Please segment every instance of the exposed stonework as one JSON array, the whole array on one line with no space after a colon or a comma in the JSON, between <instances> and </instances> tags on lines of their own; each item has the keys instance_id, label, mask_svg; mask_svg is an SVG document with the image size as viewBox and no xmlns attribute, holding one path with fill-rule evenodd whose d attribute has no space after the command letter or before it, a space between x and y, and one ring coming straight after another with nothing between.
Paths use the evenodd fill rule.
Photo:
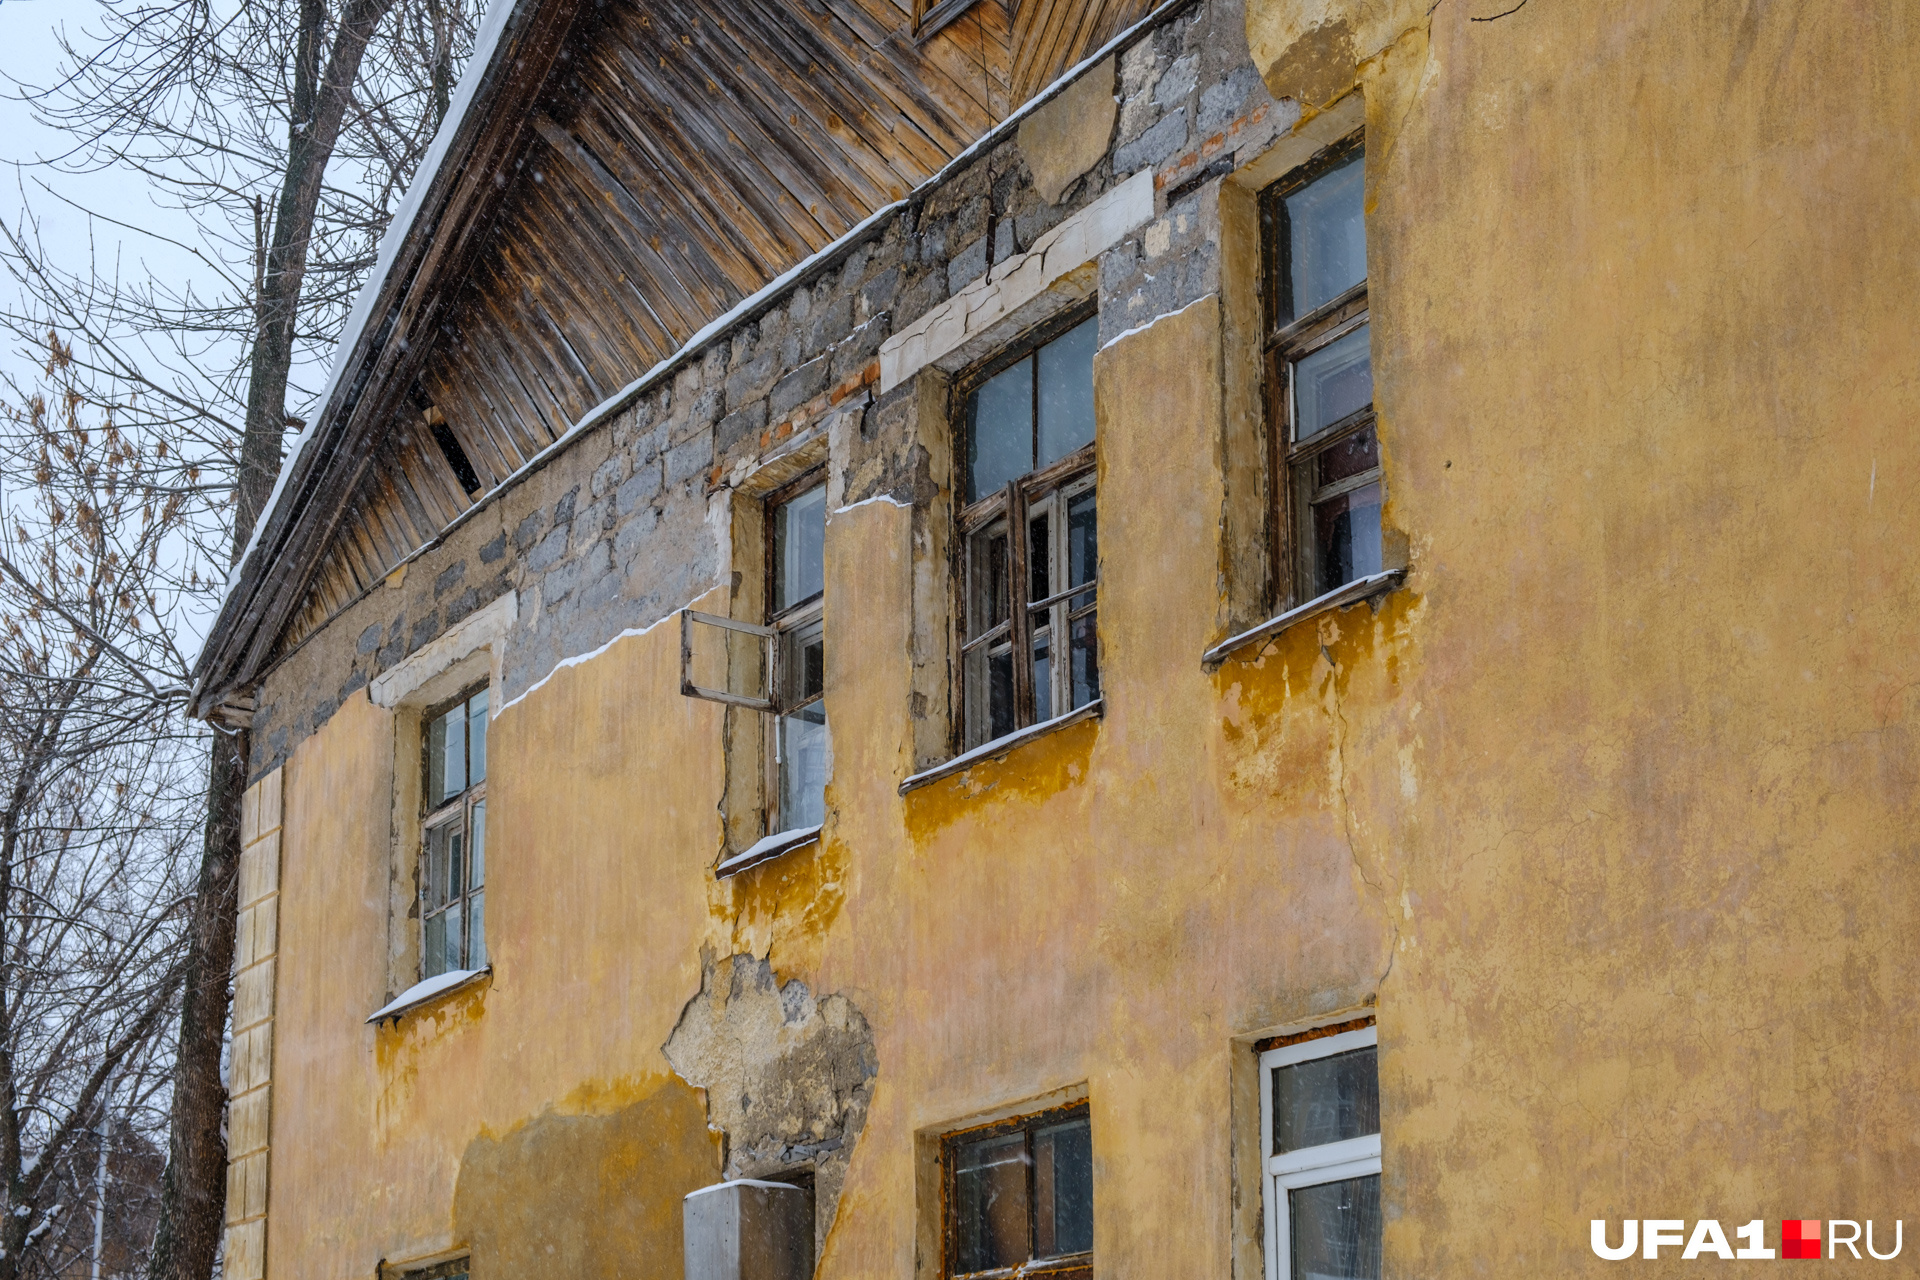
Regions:
<instances>
[{"instance_id":1,"label":"exposed stonework","mask_svg":"<svg viewBox=\"0 0 1920 1280\"><path fill-rule=\"evenodd\" d=\"M872 1031L864 1015L846 996L836 993L817 998L798 978L780 984L769 963L747 954L718 959L703 949L701 991L686 1007L663 1051L679 1076L706 1091L709 1121L726 1135L723 1173L726 1178L756 1177L810 1167L814 1174L817 1258L831 1228L850 1158L864 1123L879 1066Z\"/></svg>"},{"instance_id":2,"label":"exposed stonework","mask_svg":"<svg viewBox=\"0 0 1920 1280\"><path fill-rule=\"evenodd\" d=\"M492 492L462 522L284 657L261 684L254 724L254 776L264 775L378 677L509 591L518 592L517 619L502 643L499 700L506 705L566 662L665 619L727 580L726 491L763 462L822 431L835 439L834 496L845 504L883 495L914 504L929 500L931 482L914 424L914 388L881 378L881 347L962 295L994 304L1015 328L1038 317L1007 301L1057 260L1069 271L1098 260L1061 304L1099 294L1102 343L1219 289L1220 257L1214 201L1220 174L1264 149L1299 117L1292 104L1275 104L1245 52L1243 7L1233 0L1210 0L1174 13L1087 72L1058 99L1121 99L1097 156L1050 201L1032 172L1031 135L1011 130L860 238L841 247L515 482ZM1065 224L1105 208L1130 180L1144 185L1151 171L1151 198L1127 201L1142 216L1089 241ZM991 346L1002 333L976 315L966 343L943 351L943 366Z\"/></svg>"}]
</instances>

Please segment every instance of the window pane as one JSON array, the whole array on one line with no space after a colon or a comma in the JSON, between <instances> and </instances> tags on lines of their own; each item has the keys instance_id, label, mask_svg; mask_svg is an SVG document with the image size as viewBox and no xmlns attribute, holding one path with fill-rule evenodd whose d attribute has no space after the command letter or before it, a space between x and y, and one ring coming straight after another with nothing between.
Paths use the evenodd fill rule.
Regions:
<instances>
[{"instance_id":1,"label":"window pane","mask_svg":"<svg viewBox=\"0 0 1920 1280\"><path fill-rule=\"evenodd\" d=\"M1273 1131L1274 1155L1305 1148L1379 1133L1377 1050L1369 1047L1274 1069L1273 1074Z\"/></svg>"},{"instance_id":2,"label":"window pane","mask_svg":"<svg viewBox=\"0 0 1920 1280\"><path fill-rule=\"evenodd\" d=\"M483 799L474 805L471 819L469 883L474 889L484 885L485 830L485 803Z\"/></svg>"},{"instance_id":3,"label":"window pane","mask_svg":"<svg viewBox=\"0 0 1920 1280\"><path fill-rule=\"evenodd\" d=\"M1378 1280L1381 1274L1381 1219L1378 1174L1291 1191L1289 1197L1292 1280Z\"/></svg>"},{"instance_id":4,"label":"window pane","mask_svg":"<svg viewBox=\"0 0 1920 1280\"><path fill-rule=\"evenodd\" d=\"M1286 198L1292 307L1282 322L1307 314L1367 278L1364 215L1364 159L1357 153L1354 158Z\"/></svg>"},{"instance_id":5,"label":"window pane","mask_svg":"<svg viewBox=\"0 0 1920 1280\"><path fill-rule=\"evenodd\" d=\"M467 786L472 786L484 781L486 774L486 738L488 723L488 692L483 690L470 698L467 704L468 756Z\"/></svg>"},{"instance_id":6,"label":"window pane","mask_svg":"<svg viewBox=\"0 0 1920 1280\"><path fill-rule=\"evenodd\" d=\"M967 416L968 466L967 502L973 502L1004 487L1010 481L1033 470L1033 361L1029 357L993 377L969 397Z\"/></svg>"},{"instance_id":7,"label":"window pane","mask_svg":"<svg viewBox=\"0 0 1920 1280\"><path fill-rule=\"evenodd\" d=\"M1043 512L1030 519L1028 559L1030 580L1027 602L1047 599L1052 593L1051 563L1053 546L1050 534L1050 522L1047 514Z\"/></svg>"},{"instance_id":8,"label":"window pane","mask_svg":"<svg viewBox=\"0 0 1920 1280\"><path fill-rule=\"evenodd\" d=\"M967 1273L1018 1265L1029 1260L1026 1158L1022 1133L968 1143L954 1152L954 1239L956 1272Z\"/></svg>"},{"instance_id":9,"label":"window pane","mask_svg":"<svg viewBox=\"0 0 1920 1280\"><path fill-rule=\"evenodd\" d=\"M822 594L824 579L825 486L819 486L781 505L773 520L773 608L776 613Z\"/></svg>"},{"instance_id":10,"label":"window pane","mask_svg":"<svg viewBox=\"0 0 1920 1280\"><path fill-rule=\"evenodd\" d=\"M441 716L432 720L428 726L426 806L433 809L445 800L446 793L447 773L446 769L448 716Z\"/></svg>"},{"instance_id":11,"label":"window pane","mask_svg":"<svg viewBox=\"0 0 1920 1280\"><path fill-rule=\"evenodd\" d=\"M465 879L464 838L458 827L450 825L447 829L447 849L446 862L447 870L446 897L449 902L465 892Z\"/></svg>"},{"instance_id":12,"label":"window pane","mask_svg":"<svg viewBox=\"0 0 1920 1280\"><path fill-rule=\"evenodd\" d=\"M990 720L987 733L979 737L981 742L1001 737L1014 731L1015 725L1012 666L1013 654L1010 647L994 652L989 659L989 708Z\"/></svg>"},{"instance_id":13,"label":"window pane","mask_svg":"<svg viewBox=\"0 0 1920 1280\"><path fill-rule=\"evenodd\" d=\"M1373 483L1313 506L1319 580L1315 594L1324 593L1349 582L1381 571L1380 485Z\"/></svg>"},{"instance_id":14,"label":"window pane","mask_svg":"<svg viewBox=\"0 0 1920 1280\"><path fill-rule=\"evenodd\" d=\"M1037 354L1038 392L1038 466L1044 466L1070 454L1095 438L1092 364L1098 341L1098 318L1091 318L1040 349Z\"/></svg>"},{"instance_id":15,"label":"window pane","mask_svg":"<svg viewBox=\"0 0 1920 1280\"><path fill-rule=\"evenodd\" d=\"M1004 523L998 523L973 536L969 567L971 575L968 628L969 638L983 634L1009 617L1009 550Z\"/></svg>"},{"instance_id":16,"label":"window pane","mask_svg":"<svg viewBox=\"0 0 1920 1280\"><path fill-rule=\"evenodd\" d=\"M818 825L824 821L824 787L830 767L830 753L824 705L816 702L797 714L779 718L777 731L780 735L780 827L788 830Z\"/></svg>"},{"instance_id":17,"label":"window pane","mask_svg":"<svg viewBox=\"0 0 1920 1280\"><path fill-rule=\"evenodd\" d=\"M1093 581L1097 574L1097 513L1095 492L1089 491L1073 496L1068 507L1067 554L1067 587ZM1091 597L1075 597L1071 602L1076 608L1090 602Z\"/></svg>"},{"instance_id":18,"label":"window pane","mask_svg":"<svg viewBox=\"0 0 1920 1280\"><path fill-rule=\"evenodd\" d=\"M446 971L446 916L438 913L428 917L425 922L422 962L422 978L432 978Z\"/></svg>"},{"instance_id":19,"label":"window pane","mask_svg":"<svg viewBox=\"0 0 1920 1280\"><path fill-rule=\"evenodd\" d=\"M1097 613L1090 613L1070 623L1072 674L1072 707L1076 708L1086 705L1100 696L1100 679L1096 625Z\"/></svg>"},{"instance_id":20,"label":"window pane","mask_svg":"<svg viewBox=\"0 0 1920 1280\"><path fill-rule=\"evenodd\" d=\"M1371 404L1373 396L1369 327L1365 324L1294 363L1295 442L1305 442L1339 420Z\"/></svg>"},{"instance_id":21,"label":"window pane","mask_svg":"<svg viewBox=\"0 0 1920 1280\"><path fill-rule=\"evenodd\" d=\"M1318 484L1324 486L1365 472L1379 466L1379 460L1376 430L1370 425L1318 454Z\"/></svg>"},{"instance_id":22,"label":"window pane","mask_svg":"<svg viewBox=\"0 0 1920 1280\"><path fill-rule=\"evenodd\" d=\"M443 973L465 967L463 961L462 905L455 901L441 915L445 930L445 950L435 973Z\"/></svg>"},{"instance_id":23,"label":"window pane","mask_svg":"<svg viewBox=\"0 0 1920 1280\"><path fill-rule=\"evenodd\" d=\"M1091 1251L1093 1221L1090 1124L1085 1117L1036 1131L1034 1141L1035 1257L1044 1258Z\"/></svg>"},{"instance_id":24,"label":"window pane","mask_svg":"<svg viewBox=\"0 0 1920 1280\"><path fill-rule=\"evenodd\" d=\"M784 707L796 707L822 696L824 688L824 639L823 620L815 620L781 634L781 697Z\"/></svg>"},{"instance_id":25,"label":"window pane","mask_svg":"<svg viewBox=\"0 0 1920 1280\"><path fill-rule=\"evenodd\" d=\"M1034 723L1042 722L1053 717L1049 633L1046 629L1037 629L1033 639L1033 681Z\"/></svg>"},{"instance_id":26,"label":"window pane","mask_svg":"<svg viewBox=\"0 0 1920 1280\"><path fill-rule=\"evenodd\" d=\"M484 931L484 894L476 893L469 898L469 943L467 968L478 969L485 968L488 962Z\"/></svg>"},{"instance_id":27,"label":"window pane","mask_svg":"<svg viewBox=\"0 0 1920 1280\"><path fill-rule=\"evenodd\" d=\"M435 721L434 741L439 745L439 753L441 786L429 789L429 803L436 806L461 793L466 787L466 717L464 704L449 711Z\"/></svg>"},{"instance_id":28,"label":"window pane","mask_svg":"<svg viewBox=\"0 0 1920 1280\"><path fill-rule=\"evenodd\" d=\"M445 905L448 898L450 840L453 828L449 823L432 828L428 833L424 893L426 910L435 910Z\"/></svg>"}]
</instances>

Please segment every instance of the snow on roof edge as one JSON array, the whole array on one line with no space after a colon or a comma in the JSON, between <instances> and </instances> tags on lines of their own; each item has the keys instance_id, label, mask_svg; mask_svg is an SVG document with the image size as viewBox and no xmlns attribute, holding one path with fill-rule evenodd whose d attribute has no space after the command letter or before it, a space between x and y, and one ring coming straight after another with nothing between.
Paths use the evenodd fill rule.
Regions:
<instances>
[{"instance_id":1,"label":"snow on roof edge","mask_svg":"<svg viewBox=\"0 0 1920 1280\"><path fill-rule=\"evenodd\" d=\"M983 149L1004 139L1024 117L1050 101L1089 68L1192 0L1166 0L1081 60L914 188L910 195L880 208L836 239L799 262L702 327L671 354L589 410L555 440L507 476L436 535L435 542L470 514L601 420L624 407L649 386L823 260L834 255L921 194L940 185L956 170L971 162ZM319 402L321 412L295 437L243 553L232 564L218 610L190 670L197 671L260 539L282 497L284 486L309 439L323 421L348 359L359 340L428 190L447 158L453 136L466 113L513 13L544 0L492 0L447 114L384 235L376 263L363 288L336 349L334 367ZM198 696L205 673L195 679L194 696Z\"/></svg>"},{"instance_id":2,"label":"snow on roof edge","mask_svg":"<svg viewBox=\"0 0 1920 1280\"><path fill-rule=\"evenodd\" d=\"M375 263L356 300L335 350L332 369L318 401L319 410L295 437L242 553L232 562L214 621L190 669L197 670L217 629L219 616L223 614L281 499L285 485L305 447L323 421L345 371L347 361L365 331L402 246L412 230L428 191L448 158L453 138L461 126L512 17L522 6L538 4L542 0L491 0L476 37L475 47L457 84L449 107L380 242Z\"/></svg>"}]
</instances>

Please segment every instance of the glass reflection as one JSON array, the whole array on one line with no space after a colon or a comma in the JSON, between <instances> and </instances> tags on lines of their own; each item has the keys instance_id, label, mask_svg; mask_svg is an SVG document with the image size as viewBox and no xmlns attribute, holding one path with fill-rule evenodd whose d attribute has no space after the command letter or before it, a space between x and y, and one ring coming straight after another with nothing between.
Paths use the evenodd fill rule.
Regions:
<instances>
[{"instance_id":1,"label":"glass reflection","mask_svg":"<svg viewBox=\"0 0 1920 1280\"><path fill-rule=\"evenodd\" d=\"M1092 368L1098 337L1098 318L1091 318L1038 351L1038 466L1044 467L1093 441L1095 433Z\"/></svg>"},{"instance_id":2,"label":"glass reflection","mask_svg":"<svg viewBox=\"0 0 1920 1280\"><path fill-rule=\"evenodd\" d=\"M1364 324L1294 363L1295 442L1307 441L1332 425L1371 404L1373 397L1369 327Z\"/></svg>"},{"instance_id":3,"label":"glass reflection","mask_svg":"<svg viewBox=\"0 0 1920 1280\"><path fill-rule=\"evenodd\" d=\"M1305 1148L1379 1133L1377 1049L1371 1046L1278 1068L1273 1070L1273 1153L1277 1155Z\"/></svg>"},{"instance_id":4,"label":"glass reflection","mask_svg":"<svg viewBox=\"0 0 1920 1280\"><path fill-rule=\"evenodd\" d=\"M1028 1215L1025 1140L1021 1133L969 1143L957 1149L954 1158L955 1265L959 1274L1016 1266L1028 1260Z\"/></svg>"},{"instance_id":5,"label":"glass reflection","mask_svg":"<svg viewBox=\"0 0 1920 1280\"><path fill-rule=\"evenodd\" d=\"M1024 359L988 380L969 398L967 415L968 465L967 501L972 502L997 491L1015 478L1033 470L1033 363Z\"/></svg>"},{"instance_id":6,"label":"glass reflection","mask_svg":"<svg viewBox=\"0 0 1920 1280\"><path fill-rule=\"evenodd\" d=\"M1359 154L1285 199L1292 301L1281 322L1309 314L1367 278L1364 214L1364 158Z\"/></svg>"},{"instance_id":7,"label":"glass reflection","mask_svg":"<svg viewBox=\"0 0 1920 1280\"><path fill-rule=\"evenodd\" d=\"M1291 1274L1294 1280L1378 1280L1381 1274L1381 1225L1379 1175L1371 1175L1294 1190L1289 1193L1289 1223L1291 1243Z\"/></svg>"}]
</instances>

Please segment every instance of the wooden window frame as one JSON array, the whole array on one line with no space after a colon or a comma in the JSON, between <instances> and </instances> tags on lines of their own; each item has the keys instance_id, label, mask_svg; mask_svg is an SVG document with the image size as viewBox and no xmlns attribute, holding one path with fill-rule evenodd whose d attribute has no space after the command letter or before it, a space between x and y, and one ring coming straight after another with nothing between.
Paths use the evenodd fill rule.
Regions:
<instances>
[{"instance_id":1,"label":"wooden window frame","mask_svg":"<svg viewBox=\"0 0 1920 1280\"><path fill-rule=\"evenodd\" d=\"M1297 362L1369 323L1368 278L1310 312L1282 323L1281 289L1291 284L1278 231L1284 200L1365 151L1364 131L1335 142L1260 192L1260 224L1262 248L1262 349L1271 476L1270 562L1276 567L1269 606L1276 613L1296 608L1320 594L1312 523L1314 505L1376 483L1385 502L1385 483L1380 465L1325 486L1315 486L1313 463L1324 453L1377 425L1373 402L1329 426L1305 444L1297 444L1293 376Z\"/></svg>"},{"instance_id":2,"label":"wooden window frame","mask_svg":"<svg viewBox=\"0 0 1920 1280\"><path fill-rule=\"evenodd\" d=\"M970 653L985 645L990 655L1004 645L1025 660L1013 662L1014 734L1043 721L1036 719L1032 653L1036 631L1045 628L1049 636L1050 720L1072 713L1070 627L1093 616L1095 665L1099 669L1098 572L1086 584L1060 589L1042 601L1023 601L1025 608L1013 607L1012 594L1026 595L1032 580L1027 536L1013 537L1014 531L1027 529L1035 509L1051 503L1055 514L1049 521L1050 556L1056 556L1060 574L1049 573L1050 587L1066 575L1067 504L1082 493L1095 492L1097 520L1097 421L1096 438L1073 453L1010 481L1006 486L959 509L957 520L955 591L959 696L953 747L962 752L992 741L990 703L984 713L986 726L976 740L971 700L991 693L972 689L966 672ZM966 493L969 445L966 409L969 398L997 374L1036 355L1040 348L1098 315L1097 305L1082 305L1047 320L952 383L948 419L959 426L954 433L959 495ZM971 637L975 538L1003 518L1007 522L1009 618ZM1036 361L1034 422L1037 431L1040 385ZM1043 613L1048 621L1035 626L1034 615ZM1089 596L1092 603L1074 605L1073 600Z\"/></svg>"},{"instance_id":3,"label":"wooden window frame","mask_svg":"<svg viewBox=\"0 0 1920 1280\"><path fill-rule=\"evenodd\" d=\"M1382 1147L1379 1133L1275 1155L1273 1151L1273 1073L1276 1068L1378 1045L1377 1027L1371 1017L1355 1022L1261 1042L1272 1047L1256 1050L1259 1068L1261 1178L1266 1252L1266 1280L1291 1280L1291 1246L1288 1192L1358 1177L1382 1175Z\"/></svg>"},{"instance_id":4,"label":"wooden window frame","mask_svg":"<svg viewBox=\"0 0 1920 1280\"><path fill-rule=\"evenodd\" d=\"M462 969L485 968L472 964L471 902L476 889L471 877L474 809L486 803L487 779L466 787L456 796L431 809L425 809L431 774L431 727L434 722L483 691L491 692L491 680L481 680L465 687L461 693L430 706L421 719L421 776L423 814L420 821L419 878L420 980L439 975L428 973L427 929L431 918L443 915L454 904L450 902L430 911L428 907L432 882L432 842L435 834L448 826L460 826L465 873L458 901L462 912ZM491 695L486 713L490 721L493 711ZM477 888L483 896L487 888L484 881ZM492 763L490 748L488 754L489 777ZM470 761L471 738L467 746Z\"/></svg>"},{"instance_id":5,"label":"wooden window frame","mask_svg":"<svg viewBox=\"0 0 1920 1280\"><path fill-rule=\"evenodd\" d=\"M822 591L776 612L773 601L776 582L774 519L776 511L788 502L826 484L828 467L823 463L782 484L762 497L763 593L762 615L770 638L772 707L763 718L763 831L770 836L791 828L781 813L783 794L780 775L779 736L782 719L824 700L824 688L821 693L789 704L783 682L787 679L783 649L786 636L822 621L824 606L824 573Z\"/></svg>"},{"instance_id":6,"label":"wooden window frame","mask_svg":"<svg viewBox=\"0 0 1920 1280\"><path fill-rule=\"evenodd\" d=\"M1085 1100L943 1134L940 1139L941 1237L941 1280L999 1280L1003 1278L1045 1276L1052 1280L1091 1280L1093 1273L1093 1251L1053 1258L1031 1259L1019 1266L975 1272L955 1271L958 1257L954 1155L960 1145L1016 1132L1025 1133L1029 1253L1036 1237L1032 1149L1032 1135L1035 1130L1090 1115L1089 1105Z\"/></svg>"}]
</instances>

